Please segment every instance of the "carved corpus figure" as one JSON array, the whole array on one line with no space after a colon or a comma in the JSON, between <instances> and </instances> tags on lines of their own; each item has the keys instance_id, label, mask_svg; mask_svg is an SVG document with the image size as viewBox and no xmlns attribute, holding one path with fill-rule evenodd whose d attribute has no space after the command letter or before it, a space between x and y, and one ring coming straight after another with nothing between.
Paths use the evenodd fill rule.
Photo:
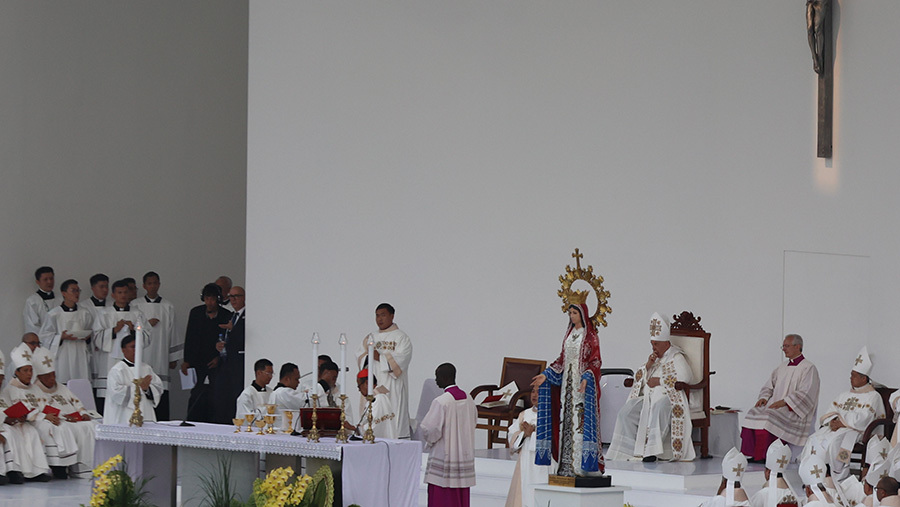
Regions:
<instances>
[{"instance_id":1,"label":"carved corpus figure","mask_svg":"<svg viewBox=\"0 0 900 507\"><path fill-rule=\"evenodd\" d=\"M814 71L818 74L824 74L824 32L823 28L828 6L830 0L807 0L806 5L806 11L808 42L813 60L813 65Z\"/></svg>"}]
</instances>

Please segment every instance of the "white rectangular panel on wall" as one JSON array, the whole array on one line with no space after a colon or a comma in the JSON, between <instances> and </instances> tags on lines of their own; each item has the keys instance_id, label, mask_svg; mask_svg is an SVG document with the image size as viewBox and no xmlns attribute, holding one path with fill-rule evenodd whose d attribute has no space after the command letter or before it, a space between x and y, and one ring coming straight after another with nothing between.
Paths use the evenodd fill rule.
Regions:
<instances>
[{"instance_id":1,"label":"white rectangular panel on wall","mask_svg":"<svg viewBox=\"0 0 900 507\"><path fill-rule=\"evenodd\" d=\"M825 413L828 404L840 393L849 389L849 378L852 362L860 348L868 343L869 313L871 286L869 257L821 253L784 251L784 293L783 334L796 333L804 338L804 356L817 366L820 378L819 415ZM777 347L781 342L767 342L761 346Z\"/></svg>"}]
</instances>

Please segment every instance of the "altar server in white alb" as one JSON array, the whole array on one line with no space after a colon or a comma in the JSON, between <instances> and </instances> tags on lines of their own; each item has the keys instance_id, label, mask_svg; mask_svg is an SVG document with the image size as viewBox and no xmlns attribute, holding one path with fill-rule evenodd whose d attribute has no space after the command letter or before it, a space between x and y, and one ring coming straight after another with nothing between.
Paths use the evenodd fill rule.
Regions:
<instances>
[{"instance_id":1,"label":"altar server in white alb","mask_svg":"<svg viewBox=\"0 0 900 507\"><path fill-rule=\"evenodd\" d=\"M103 424L128 424L134 411L135 377L135 356L136 348L134 332L121 340L121 351L124 358L117 361L110 371L106 407L103 419ZM141 412L144 422L156 421L154 409L163 393L163 386L161 380L147 363L141 361L140 370L140 381L139 385L142 392L140 403Z\"/></svg>"},{"instance_id":2,"label":"altar server in white alb","mask_svg":"<svg viewBox=\"0 0 900 507\"><path fill-rule=\"evenodd\" d=\"M378 383L377 377L373 376L373 383L374 399L372 405L372 424L374 436L380 438L396 439L396 426L392 422L395 417L389 391ZM361 417L357 427L348 424L348 428L358 430L359 434L363 434L368 427L368 417L369 405L365 400L368 393L368 382L369 370L363 369L357 376L357 385L364 404Z\"/></svg>"},{"instance_id":3,"label":"altar server in white alb","mask_svg":"<svg viewBox=\"0 0 900 507\"><path fill-rule=\"evenodd\" d=\"M267 403L276 405L277 416L278 420L277 424L285 429L286 423L284 416L285 411L295 411L300 409L306 401L306 395L297 390L300 376L299 369L296 364L288 362L282 365L280 369L279 381L269 395ZM291 422L297 422L295 417ZM237 413L233 417L240 417Z\"/></svg>"},{"instance_id":4,"label":"altar server in white alb","mask_svg":"<svg viewBox=\"0 0 900 507\"><path fill-rule=\"evenodd\" d=\"M91 379L90 364L90 353L87 341L92 335L93 315L86 307L78 304L81 291L77 281L70 279L60 284L60 290L63 300L61 304L51 309L41 328L39 336L42 343L49 351L50 358L54 358L58 381L64 383L72 379Z\"/></svg>"},{"instance_id":5,"label":"altar server in white alb","mask_svg":"<svg viewBox=\"0 0 900 507\"><path fill-rule=\"evenodd\" d=\"M48 266L42 266L35 271L35 280L38 287L37 291L26 299L23 315L25 332L39 333L42 325L49 311L60 303L53 291L55 283L54 278L54 272L52 268Z\"/></svg>"},{"instance_id":6,"label":"altar server in white alb","mask_svg":"<svg viewBox=\"0 0 900 507\"><path fill-rule=\"evenodd\" d=\"M267 387L271 380L274 374L273 366L272 362L264 358L256 361L254 365L254 369L255 379L241 392L236 401L235 418L243 417L248 414L254 413L268 403L269 397L272 391Z\"/></svg>"},{"instance_id":7,"label":"altar server in white alb","mask_svg":"<svg viewBox=\"0 0 900 507\"><path fill-rule=\"evenodd\" d=\"M3 433L12 456L12 463L8 465L8 472L7 476L12 483L21 483L27 480L45 482L50 480L49 473L50 469L40 434L35 424L43 416L38 409L39 404L38 397L32 390L31 383L33 375L32 350L24 342L10 352L10 361L14 375L0 393L0 410L6 410L21 402L27 412L16 417L4 413L4 429Z\"/></svg>"},{"instance_id":8,"label":"altar server in white alb","mask_svg":"<svg viewBox=\"0 0 900 507\"><path fill-rule=\"evenodd\" d=\"M429 453L424 481L428 484L428 507L468 507L470 499L470 488L476 485L474 458L474 439L476 420L476 410L474 402L470 396L456 385L456 369L451 363L443 363L435 370L435 382L445 392L433 400L427 413L420 424L422 435Z\"/></svg>"},{"instance_id":9,"label":"altar server in white alb","mask_svg":"<svg viewBox=\"0 0 900 507\"><path fill-rule=\"evenodd\" d=\"M676 382L693 383L692 370L682 350L670 342L669 322L657 312L650 319L650 344L653 351L646 364L642 365L636 373L629 398L617 416L614 433L606 456L606 460L624 460L641 458L646 462L660 460L691 461L696 457L690 434L692 429L688 399L684 392L675 389Z\"/></svg>"},{"instance_id":10,"label":"altar server in white alb","mask_svg":"<svg viewBox=\"0 0 900 507\"><path fill-rule=\"evenodd\" d=\"M514 422L510 426L508 432L508 441L511 454L518 454L518 459L507 497L506 507L535 507L534 488L535 484L547 484L550 466L540 466L535 464L536 444L535 431L537 423L538 390L534 389L531 393L531 408L522 411Z\"/></svg>"},{"instance_id":11,"label":"altar server in white alb","mask_svg":"<svg viewBox=\"0 0 900 507\"><path fill-rule=\"evenodd\" d=\"M799 475L805 487L808 502L806 503L806 507L822 507L836 505L834 498L826 492L825 481L827 467L825 463L818 455L812 454L801 461L799 468Z\"/></svg>"},{"instance_id":12,"label":"altar server in white alb","mask_svg":"<svg viewBox=\"0 0 900 507\"><path fill-rule=\"evenodd\" d=\"M722 463L722 472L723 478L716 496L702 503L700 507L741 507L750 506L751 504L746 493L743 489L741 483L742 478L748 466L747 459L736 448L732 448L724 457Z\"/></svg>"},{"instance_id":13,"label":"altar server in white alb","mask_svg":"<svg viewBox=\"0 0 900 507\"><path fill-rule=\"evenodd\" d=\"M146 350L149 344L149 328L141 311L130 306L131 292L125 279L114 282L112 289L113 297L113 304L109 306L98 308L93 325L93 337L94 385L98 399L101 403L106 396L107 384L107 373L122 360L121 340L134 333L138 325L142 325L142 334L143 344Z\"/></svg>"},{"instance_id":14,"label":"altar server in white alb","mask_svg":"<svg viewBox=\"0 0 900 507\"><path fill-rule=\"evenodd\" d=\"M800 498L783 476L792 456L792 452L789 447L777 439L769 447L766 457L766 468L765 473L766 485L750 498L750 506L755 507L776 507L780 505L797 505Z\"/></svg>"},{"instance_id":15,"label":"altar server in white alb","mask_svg":"<svg viewBox=\"0 0 900 507\"><path fill-rule=\"evenodd\" d=\"M106 307L108 303L109 287L109 278L104 274L98 273L90 277L89 281L91 286L91 295L87 298L81 301L81 305L91 312L92 317L96 317L98 308Z\"/></svg>"},{"instance_id":16,"label":"altar server in white alb","mask_svg":"<svg viewBox=\"0 0 900 507\"><path fill-rule=\"evenodd\" d=\"M183 355L183 341L175 332L175 308L173 303L159 295L160 277L156 272L150 271L143 276L143 285L146 295L138 298L131 303L133 307L140 311L145 319L150 333L149 345L144 351L144 358L162 380L164 390L162 398L156 408L157 418L161 420L169 420L169 398L168 394L170 377L169 372L175 368L177 359Z\"/></svg>"},{"instance_id":17,"label":"altar server in white alb","mask_svg":"<svg viewBox=\"0 0 900 507\"><path fill-rule=\"evenodd\" d=\"M819 447L826 449L826 455L822 457L831 468L831 474L834 480L840 482L849 475L850 454L855 443L861 439L864 431L873 420L886 417L881 396L871 385L869 375L872 365L866 346L853 360L850 376L851 389L839 395L831 404L827 412L820 417L820 428L809 437L800 459L810 454L812 449Z\"/></svg>"},{"instance_id":18,"label":"altar server in white alb","mask_svg":"<svg viewBox=\"0 0 900 507\"><path fill-rule=\"evenodd\" d=\"M367 337L363 339L362 344L357 350L358 365L360 370L367 368L378 377L382 385L390 392L396 418L393 423L396 427L398 438L410 438L408 370L413 351L411 340L393 321L395 312L394 307L387 303L383 303L376 307L375 318L378 331L373 336L375 344L374 365L367 365Z\"/></svg>"},{"instance_id":19,"label":"altar server in white alb","mask_svg":"<svg viewBox=\"0 0 900 507\"><path fill-rule=\"evenodd\" d=\"M60 467L53 469L54 477L62 479L71 476L82 478L89 478L93 467L95 423L91 419L81 401L64 385L57 382L54 367L54 362L46 349L40 348L34 351L33 362L37 379L33 384L41 396L41 412L45 414L45 421L39 428L45 443L45 450L52 469L54 462L53 453L61 457L73 441L76 450L73 463L59 459ZM55 447L48 444L52 438L55 442Z\"/></svg>"}]
</instances>

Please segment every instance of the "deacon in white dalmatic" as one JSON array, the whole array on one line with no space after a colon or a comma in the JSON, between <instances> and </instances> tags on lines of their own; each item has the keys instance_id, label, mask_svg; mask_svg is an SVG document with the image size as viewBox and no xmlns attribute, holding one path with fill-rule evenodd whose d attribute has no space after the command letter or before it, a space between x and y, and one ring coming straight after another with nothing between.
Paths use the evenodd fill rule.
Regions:
<instances>
[{"instance_id":1,"label":"deacon in white dalmatic","mask_svg":"<svg viewBox=\"0 0 900 507\"><path fill-rule=\"evenodd\" d=\"M688 399L684 392L675 389L676 382L693 383L693 373L682 349L669 343L670 333L668 321L658 313L653 313L650 323L650 342L653 352L646 363L640 367L636 373L629 398L618 414L611 444L605 456L607 460L625 460L642 457L645 462L658 460L691 461L696 457L691 438L692 427Z\"/></svg>"},{"instance_id":2,"label":"deacon in white dalmatic","mask_svg":"<svg viewBox=\"0 0 900 507\"><path fill-rule=\"evenodd\" d=\"M507 497L506 507L535 507L534 484L547 484L550 466L535 465L536 446L535 431L537 423L538 389L533 389L531 393L531 408L522 411L509 428L508 433L508 440L511 454L518 454L518 459Z\"/></svg>"},{"instance_id":3,"label":"deacon in white dalmatic","mask_svg":"<svg viewBox=\"0 0 900 507\"><path fill-rule=\"evenodd\" d=\"M38 334L45 319L50 310L61 303L52 290L55 284L53 268L46 266L42 266L35 271L35 280L38 287L37 291L26 299L23 314L25 332Z\"/></svg>"},{"instance_id":4,"label":"deacon in white dalmatic","mask_svg":"<svg viewBox=\"0 0 900 507\"><path fill-rule=\"evenodd\" d=\"M817 454L811 454L801 461L799 468L799 475L805 487L805 492L807 496L807 500L806 507L820 507L837 505L832 495L827 492L825 484L827 467L824 461Z\"/></svg>"},{"instance_id":5,"label":"deacon in white dalmatic","mask_svg":"<svg viewBox=\"0 0 900 507\"><path fill-rule=\"evenodd\" d=\"M800 459L810 454L812 449L819 447L826 449L826 455L822 457L831 468L831 474L834 480L840 482L849 475L850 454L855 443L860 440L864 431L873 420L886 417L881 396L870 383L869 375L872 365L867 348L863 347L855 358L850 375L851 389L839 395L831 404L828 411L820 417L820 428L809 437Z\"/></svg>"},{"instance_id":6,"label":"deacon in white dalmatic","mask_svg":"<svg viewBox=\"0 0 900 507\"><path fill-rule=\"evenodd\" d=\"M800 496L795 492L783 476L787 466L791 462L792 452L789 447L777 439L769 446L766 457L766 468L765 472L766 486L752 496L749 503L753 507L776 507L780 505L798 505Z\"/></svg>"},{"instance_id":7,"label":"deacon in white dalmatic","mask_svg":"<svg viewBox=\"0 0 900 507\"><path fill-rule=\"evenodd\" d=\"M741 485L741 481L748 464L746 457L741 454L736 448L732 448L724 457L722 463L722 472L723 478L716 496L702 503L700 507L742 507L751 505L746 494Z\"/></svg>"},{"instance_id":8,"label":"deacon in white dalmatic","mask_svg":"<svg viewBox=\"0 0 900 507\"><path fill-rule=\"evenodd\" d=\"M49 473L50 469L41 440L41 436L34 423L43 417L38 408L39 404L38 397L32 389L31 383L33 375L32 352L27 344L22 343L10 352L10 361L14 371L14 375L0 393L0 410L4 411L3 435L12 458L7 460L7 475L11 483L22 483L26 479L44 482L50 480ZM27 412L14 417L5 412L20 402Z\"/></svg>"},{"instance_id":9,"label":"deacon in white dalmatic","mask_svg":"<svg viewBox=\"0 0 900 507\"><path fill-rule=\"evenodd\" d=\"M103 420L103 424L128 424L134 411L135 377L135 334L133 333L121 339L121 352L124 357L115 364L109 371L108 379L107 400ZM163 391L162 381L148 364L142 361L140 365L140 379L139 386L142 392L140 403L141 413L145 422L156 421L154 408L161 398Z\"/></svg>"},{"instance_id":10,"label":"deacon in white dalmatic","mask_svg":"<svg viewBox=\"0 0 900 507\"><path fill-rule=\"evenodd\" d=\"M39 335L42 344L49 349L49 356L54 359L58 382L65 383L72 379L91 379L90 364L90 353L87 341L92 335L93 314L87 307L77 305L81 292L77 280L69 279L61 284L60 289L63 300L61 304L51 309L43 323Z\"/></svg>"},{"instance_id":11,"label":"deacon in white dalmatic","mask_svg":"<svg viewBox=\"0 0 900 507\"><path fill-rule=\"evenodd\" d=\"M62 467L53 469L55 478L64 478L70 475L82 478L90 478L93 466L95 439L95 425L81 401L64 385L57 382L53 360L46 348L39 348L34 351L33 360L37 380L33 384L41 394L41 412L45 414L45 422L38 427L45 444L45 449L51 468L57 461ZM69 447L74 447L75 451L73 460L64 460L60 457L65 455ZM54 445L46 445L51 441Z\"/></svg>"},{"instance_id":12,"label":"deacon in white dalmatic","mask_svg":"<svg viewBox=\"0 0 900 507\"><path fill-rule=\"evenodd\" d=\"M395 312L394 307L387 303L382 303L376 307L375 318L378 330L374 335L375 344L374 365L367 365L367 337L363 339L362 345L356 351L359 370L366 368L373 372L381 380L382 384L391 394L391 399L396 417L392 422L396 427L397 438L410 438L408 370L413 350L411 341L408 335L399 329L393 321Z\"/></svg>"}]
</instances>

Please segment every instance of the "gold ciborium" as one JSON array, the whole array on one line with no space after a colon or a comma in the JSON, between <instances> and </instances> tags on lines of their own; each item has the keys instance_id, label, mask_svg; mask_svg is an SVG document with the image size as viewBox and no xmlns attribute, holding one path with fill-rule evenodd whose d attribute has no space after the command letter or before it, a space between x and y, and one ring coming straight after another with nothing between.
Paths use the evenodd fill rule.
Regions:
<instances>
[{"instance_id":1,"label":"gold ciborium","mask_svg":"<svg viewBox=\"0 0 900 507\"><path fill-rule=\"evenodd\" d=\"M233 433L239 433L241 432L241 428L244 422L244 418L233 418L233 423L236 428L235 432Z\"/></svg>"},{"instance_id":2,"label":"gold ciborium","mask_svg":"<svg viewBox=\"0 0 900 507\"><path fill-rule=\"evenodd\" d=\"M276 404L267 404L265 405L266 409L266 413L270 415L276 414L277 406Z\"/></svg>"}]
</instances>

